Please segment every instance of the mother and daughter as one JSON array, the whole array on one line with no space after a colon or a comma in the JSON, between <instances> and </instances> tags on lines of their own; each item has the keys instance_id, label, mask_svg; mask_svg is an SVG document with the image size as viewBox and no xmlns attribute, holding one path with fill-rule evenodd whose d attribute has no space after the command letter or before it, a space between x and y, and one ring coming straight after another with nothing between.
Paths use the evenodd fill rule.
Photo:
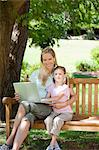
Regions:
<instances>
[{"instance_id":1,"label":"mother and daughter","mask_svg":"<svg viewBox=\"0 0 99 150\"><path fill-rule=\"evenodd\" d=\"M64 67L60 66L57 65L57 62L55 53L53 49L48 47L41 52L41 68L33 72L29 79L30 82L36 81L40 99L46 98L46 100L50 102L50 104L42 103L34 103L23 101L20 103L15 119L12 131L6 142L6 143L1 146L0 150L19 150L23 142L26 138L32 125L33 125L35 120L42 119L44 119L45 124L48 132L51 136L51 141L49 145L46 150L61 150L57 142L57 138L62 127L64 123L64 121L68 121L72 119L73 114L72 110L70 106L75 100L75 95L72 89L67 86L66 81L66 71ZM15 94L15 98L18 102L19 98L18 94Z\"/></svg>"}]
</instances>

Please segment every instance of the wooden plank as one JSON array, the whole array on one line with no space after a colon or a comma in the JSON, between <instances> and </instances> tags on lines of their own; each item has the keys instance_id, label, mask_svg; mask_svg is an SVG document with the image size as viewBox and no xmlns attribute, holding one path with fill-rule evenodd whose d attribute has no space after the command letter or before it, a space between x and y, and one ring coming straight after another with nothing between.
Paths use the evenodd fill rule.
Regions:
<instances>
[{"instance_id":1,"label":"wooden plank","mask_svg":"<svg viewBox=\"0 0 99 150\"><path fill-rule=\"evenodd\" d=\"M76 99L77 97L76 102L76 114L79 114L79 90L80 92L79 88L79 84L76 84Z\"/></svg>"},{"instance_id":2,"label":"wooden plank","mask_svg":"<svg viewBox=\"0 0 99 150\"><path fill-rule=\"evenodd\" d=\"M99 94L98 88L98 84L95 84L94 87L94 114L96 115L98 111L98 102L99 104L98 97L98 92Z\"/></svg>"},{"instance_id":3,"label":"wooden plank","mask_svg":"<svg viewBox=\"0 0 99 150\"><path fill-rule=\"evenodd\" d=\"M99 79L97 78L71 78L69 82L71 83L78 84L76 83L89 84L99 84Z\"/></svg>"},{"instance_id":4,"label":"wooden plank","mask_svg":"<svg viewBox=\"0 0 99 150\"><path fill-rule=\"evenodd\" d=\"M62 130L66 129L64 130L73 131L86 131L95 132L99 132L99 126L75 126L77 125L74 126L64 125L62 129Z\"/></svg>"},{"instance_id":5,"label":"wooden plank","mask_svg":"<svg viewBox=\"0 0 99 150\"><path fill-rule=\"evenodd\" d=\"M86 92L86 85L84 84L82 84L82 114L85 114L85 109L86 107L85 100L86 96L85 98Z\"/></svg>"},{"instance_id":6,"label":"wooden plank","mask_svg":"<svg viewBox=\"0 0 99 150\"><path fill-rule=\"evenodd\" d=\"M6 111L6 138L8 138L10 134L10 110L11 106L9 105L5 105Z\"/></svg>"},{"instance_id":7,"label":"wooden plank","mask_svg":"<svg viewBox=\"0 0 99 150\"><path fill-rule=\"evenodd\" d=\"M91 116L92 110L92 84L89 84L88 87L88 112L89 116Z\"/></svg>"},{"instance_id":8,"label":"wooden plank","mask_svg":"<svg viewBox=\"0 0 99 150\"><path fill-rule=\"evenodd\" d=\"M69 84L70 88L73 89L73 84ZM74 103L73 103L70 105L73 110L73 107Z\"/></svg>"}]
</instances>

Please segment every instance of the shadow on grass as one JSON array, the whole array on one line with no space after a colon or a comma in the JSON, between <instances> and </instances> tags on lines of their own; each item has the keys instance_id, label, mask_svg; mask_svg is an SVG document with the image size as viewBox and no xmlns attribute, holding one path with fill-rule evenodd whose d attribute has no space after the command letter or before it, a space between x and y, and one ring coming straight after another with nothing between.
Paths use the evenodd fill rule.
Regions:
<instances>
[{"instance_id":1,"label":"shadow on grass","mask_svg":"<svg viewBox=\"0 0 99 150\"><path fill-rule=\"evenodd\" d=\"M94 132L82 132L66 131L62 131L60 134L59 139L58 137L58 142L62 150L99 150L99 131L98 133ZM46 132L45 130L31 130L27 138L24 142L20 150L46 150L46 148L49 144L50 142L50 138ZM3 132L0 132L0 144L6 143L5 142L5 132L1 131Z\"/></svg>"}]
</instances>

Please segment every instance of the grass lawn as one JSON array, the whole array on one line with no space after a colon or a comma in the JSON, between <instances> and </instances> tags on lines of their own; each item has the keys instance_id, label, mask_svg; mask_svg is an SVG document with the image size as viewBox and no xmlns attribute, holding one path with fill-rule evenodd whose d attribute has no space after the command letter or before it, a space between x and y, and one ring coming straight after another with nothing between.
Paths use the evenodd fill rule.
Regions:
<instances>
[{"instance_id":1,"label":"grass lawn","mask_svg":"<svg viewBox=\"0 0 99 150\"><path fill-rule=\"evenodd\" d=\"M62 149L63 150L99 150L99 131L98 133L94 132L83 132L65 131L61 131L60 135L58 139L58 142L60 146ZM31 130L27 138L24 142L21 148L21 150L45 150L47 146L48 146L50 142L50 138L45 131L46 130ZM0 144L5 143L5 132L3 131L1 132L0 133Z\"/></svg>"},{"instance_id":2,"label":"grass lawn","mask_svg":"<svg viewBox=\"0 0 99 150\"><path fill-rule=\"evenodd\" d=\"M81 61L83 60L87 61L85 62L91 61L91 54L90 54L92 49L96 47L99 47L99 41L97 40L98 41L92 40L66 40L62 39L58 41L60 46L58 48L57 44L53 47L56 53L57 58L59 66L60 65L61 65L65 66L68 72L72 72L76 71L75 67L76 63ZM33 45L30 49L28 43L27 45L24 57L24 61L28 62L30 64L39 64L40 62L40 54L41 52L39 47L34 47Z\"/></svg>"}]
</instances>

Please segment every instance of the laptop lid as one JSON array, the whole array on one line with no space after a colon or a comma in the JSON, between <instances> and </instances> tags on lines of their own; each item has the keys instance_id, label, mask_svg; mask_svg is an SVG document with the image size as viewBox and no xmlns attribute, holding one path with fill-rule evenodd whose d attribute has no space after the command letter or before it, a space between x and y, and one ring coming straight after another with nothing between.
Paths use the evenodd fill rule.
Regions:
<instances>
[{"instance_id":1,"label":"laptop lid","mask_svg":"<svg viewBox=\"0 0 99 150\"><path fill-rule=\"evenodd\" d=\"M23 101L36 102L40 103L41 102L40 99L38 91L37 86L35 82L15 82L17 83L13 83L14 88L16 93L18 93L20 97L20 101Z\"/></svg>"}]
</instances>

